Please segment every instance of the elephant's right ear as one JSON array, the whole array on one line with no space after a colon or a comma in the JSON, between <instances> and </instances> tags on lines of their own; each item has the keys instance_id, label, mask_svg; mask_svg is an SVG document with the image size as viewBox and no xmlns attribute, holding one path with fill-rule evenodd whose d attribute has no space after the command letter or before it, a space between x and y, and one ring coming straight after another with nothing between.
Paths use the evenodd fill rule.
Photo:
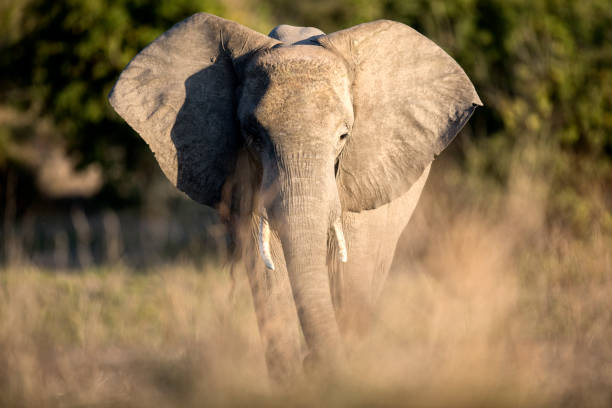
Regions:
<instances>
[{"instance_id":1,"label":"elephant's right ear","mask_svg":"<svg viewBox=\"0 0 612 408\"><path fill-rule=\"evenodd\" d=\"M353 77L352 94L355 119L338 166L338 186L343 208L356 212L373 209L385 204L407 192L433 160L453 139L468 120L476 108L482 104L470 80L458 64L436 44L406 25L392 21L381 20L362 24L318 38L320 44L343 57Z\"/></svg>"},{"instance_id":2,"label":"elephant's right ear","mask_svg":"<svg viewBox=\"0 0 612 408\"><path fill-rule=\"evenodd\" d=\"M111 105L140 135L149 145L164 173L172 183L197 202L214 207L220 200L223 184L234 169L237 150L240 146L235 97L238 78L236 71L247 57L258 50L274 46L279 42L233 22L209 14L201 13L192 16L173 27L140 52L123 71L109 96Z\"/></svg>"}]
</instances>

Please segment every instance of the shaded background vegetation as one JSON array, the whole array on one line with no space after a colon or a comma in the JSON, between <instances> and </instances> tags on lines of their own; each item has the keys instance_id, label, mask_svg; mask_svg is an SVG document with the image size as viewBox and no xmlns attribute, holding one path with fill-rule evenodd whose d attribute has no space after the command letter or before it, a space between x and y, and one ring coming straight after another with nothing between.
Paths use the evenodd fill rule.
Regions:
<instances>
[{"instance_id":1,"label":"shaded background vegetation","mask_svg":"<svg viewBox=\"0 0 612 408\"><path fill-rule=\"evenodd\" d=\"M323 395L338 405L418 402L427 406L612 406L612 203L612 8L607 0L430 0L313 0L305 3L282 0L183 0L160 2L137 0L0 0L0 263L0 405L126 404L134 406L260 403L283 405L290 397L304 405L321 405ZM457 60L474 83L484 103L452 145L436 161L415 217L401 242L381 310L381 331L353 347L353 373L283 391L269 391L247 288L238 273L236 288L215 261L224 258L225 234L212 211L190 202L167 183L146 145L112 110L105 99L120 71L138 51L173 24L198 11L213 13L266 33L278 24L311 25L329 32L381 17L403 22L431 38Z\"/></svg>"},{"instance_id":2,"label":"shaded background vegetation","mask_svg":"<svg viewBox=\"0 0 612 408\"><path fill-rule=\"evenodd\" d=\"M68 1L4 0L0 6L0 209L4 215L3 238L17 240L24 251L30 253L64 245L76 252L77 227L61 232L61 224L73 224L75 210L90 218L107 210L130 214L129 219L172 219L171 224L180 224L181 247L196 240L212 242L203 228L190 232L190 217L180 219L179 212L188 212L210 224L215 216L186 202L168 187L143 141L113 112L105 98L121 70L138 51L180 19L202 10L233 19L265 33L278 23L317 26L328 32L383 17L407 23L434 40L456 59L472 79L485 104L442 160L458 163L466 198L506 187L512 178L511 165L518 160L523 169L545 180L549 190L546 215L550 223L561 224L572 233L587 234L594 228L612 229L612 10L607 0L564 1L496 0L420 1L380 0L370 1L352 0L293 2L282 0L185 0L169 2L114 0ZM88 245L100 253L92 259L103 260L103 252L92 236ZM21 257L3 244L2 259ZM23 219L38 238L24 239ZM156 248L156 252L176 256L180 249ZM136 220L133 227L121 229L123 235L143 227ZM44 214L48 221L41 226L38 214ZM122 249L130 253L141 250L136 247ZM194 244L193 255L204 248ZM90 235L98 236L97 222ZM62 216L53 224L51 216Z\"/></svg>"}]
</instances>

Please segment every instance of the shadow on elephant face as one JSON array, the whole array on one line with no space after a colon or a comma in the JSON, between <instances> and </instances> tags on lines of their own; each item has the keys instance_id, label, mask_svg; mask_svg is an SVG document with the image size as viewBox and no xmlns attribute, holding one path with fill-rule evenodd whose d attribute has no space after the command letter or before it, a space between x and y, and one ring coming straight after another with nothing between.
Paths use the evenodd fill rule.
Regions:
<instances>
[{"instance_id":1,"label":"shadow on elephant face","mask_svg":"<svg viewBox=\"0 0 612 408\"><path fill-rule=\"evenodd\" d=\"M171 132L171 139L176 152L176 186L196 201L214 205L221 202L223 185L234 170L238 150L242 144L235 115L237 103L236 92L238 79L233 70L232 62L220 53L218 58L210 65L187 78L184 83L185 99L177 114Z\"/></svg>"}]
</instances>

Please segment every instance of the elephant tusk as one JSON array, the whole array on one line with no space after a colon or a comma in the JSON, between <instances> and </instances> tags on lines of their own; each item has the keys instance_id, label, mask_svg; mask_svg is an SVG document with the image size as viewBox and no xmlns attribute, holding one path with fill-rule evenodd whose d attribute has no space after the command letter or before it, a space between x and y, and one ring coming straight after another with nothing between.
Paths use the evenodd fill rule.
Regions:
<instances>
[{"instance_id":1,"label":"elephant tusk","mask_svg":"<svg viewBox=\"0 0 612 408\"><path fill-rule=\"evenodd\" d=\"M346 263L347 261L347 251L346 242L344 236L340 218L333 224L333 227L338 246L338 250L341 262Z\"/></svg>"},{"instance_id":2,"label":"elephant tusk","mask_svg":"<svg viewBox=\"0 0 612 408\"><path fill-rule=\"evenodd\" d=\"M266 267L271 270L275 270L274 262L273 262L270 249L270 230L269 225L267 219L262 216L260 219L259 232L258 241L259 245L260 255Z\"/></svg>"}]
</instances>

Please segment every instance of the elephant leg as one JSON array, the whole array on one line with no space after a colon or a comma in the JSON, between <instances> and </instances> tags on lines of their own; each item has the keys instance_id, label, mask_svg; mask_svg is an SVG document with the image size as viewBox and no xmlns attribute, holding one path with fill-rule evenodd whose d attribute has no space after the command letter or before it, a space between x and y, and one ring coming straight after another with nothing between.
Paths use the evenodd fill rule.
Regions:
<instances>
[{"instance_id":1,"label":"elephant leg","mask_svg":"<svg viewBox=\"0 0 612 408\"><path fill-rule=\"evenodd\" d=\"M255 311L260 332L265 352L265 357L270 377L280 383L287 383L302 373L302 353L301 332L280 242L275 235L271 237L270 244L276 269L273 271L265 267L259 255L256 242L251 244L246 258L246 267L253 298Z\"/></svg>"}]
</instances>

